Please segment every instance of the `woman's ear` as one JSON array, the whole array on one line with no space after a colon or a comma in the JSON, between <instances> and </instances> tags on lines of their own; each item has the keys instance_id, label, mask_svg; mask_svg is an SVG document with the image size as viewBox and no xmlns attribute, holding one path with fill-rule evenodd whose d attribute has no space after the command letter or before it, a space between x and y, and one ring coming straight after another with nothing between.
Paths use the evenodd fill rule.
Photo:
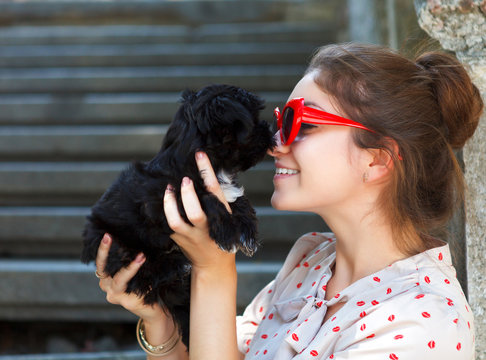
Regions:
<instances>
[{"instance_id":1,"label":"woman's ear","mask_svg":"<svg viewBox=\"0 0 486 360\"><path fill-rule=\"evenodd\" d=\"M380 180L385 178L393 167L393 163L392 158L388 151L381 149L373 149L369 151L373 154L371 160L368 165L368 169L365 170L366 175L364 178L367 180L364 182L371 182Z\"/></svg>"},{"instance_id":2,"label":"woman's ear","mask_svg":"<svg viewBox=\"0 0 486 360\"><path fill-rule=\"evenodd\" d=\"M371 155L371 160L368 164L369 168L365 170L367 174L366 177L366 182L370 182L384 179L393 169L394 165L393 161L394 157L392 154L397 154L396 157L400 160L399 148L397 143L388 137L386 147L379 149L368 149Z\"/></svg>"}]
</instances>

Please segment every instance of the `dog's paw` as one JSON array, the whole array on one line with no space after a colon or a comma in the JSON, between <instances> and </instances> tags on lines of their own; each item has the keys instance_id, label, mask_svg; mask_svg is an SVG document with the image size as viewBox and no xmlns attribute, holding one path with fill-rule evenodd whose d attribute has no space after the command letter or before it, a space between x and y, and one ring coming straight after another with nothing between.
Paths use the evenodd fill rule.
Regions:
<instances>
[{"instance_id":1,"label":"dog's paw","mask_svg":"<svg viewBox=\"0 0 486 360\"><path fill-rule=\"evenodd\" d=\"M233 223L237 226L239 235L238 248L240 250L247 256L252 256L257 250L259 244L257 240L258 236L257 225L257 219L255 211L246 197L243 196L238 198L235 202L231 204Z\"/></svg>"}]
</instances>

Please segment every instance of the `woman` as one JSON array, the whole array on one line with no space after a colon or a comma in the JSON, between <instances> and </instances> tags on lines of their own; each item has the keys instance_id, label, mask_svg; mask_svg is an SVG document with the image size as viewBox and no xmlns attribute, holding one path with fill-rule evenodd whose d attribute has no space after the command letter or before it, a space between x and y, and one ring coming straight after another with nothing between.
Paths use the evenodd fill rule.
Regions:
<instances>
[{"instance_id":1,"label":"woman","mask_svg":"<svg viewBox=\"0 0 486 360\"><path fill-rule=\"evenodd\" d=\"M276 109L279 144L272 153L276 166L272 204L276 209L313 212L321 216L334 233L309 233L297 240L275 280L262 290L236 322L236 275L234 254L223 253L208 236L205 215L201 209L190 179L184 178L182 189L183 203L191 225L181 220L170 188L165 192L164 205L174 239L192 261L190 358L195 359L443 359L474 359L474 331L472 314L455 276L448 245L434 236L462 201L464 185L462 175L452 150L461 148L476 128L483 106L479 93L462 66L451 56L438 53L423 54L413 62L382 47L347 44L326 46L318 50L304 76L294 88L282 113ZM110 302L120 304L143 319L142 346L151 353L150 360L162 355L169 359L189 358L169 316L158 306L148 307L134 295L124 294L127 282L144 262L141 254L132 264L111 278L102 276L100 284ZM207 187L225 203L206 154L199 153L196 157ZM101 274L111 241L107 234L98 251L97 268ZM149 345L167 344L161 350Z\"/></svg>"}]
</instances>

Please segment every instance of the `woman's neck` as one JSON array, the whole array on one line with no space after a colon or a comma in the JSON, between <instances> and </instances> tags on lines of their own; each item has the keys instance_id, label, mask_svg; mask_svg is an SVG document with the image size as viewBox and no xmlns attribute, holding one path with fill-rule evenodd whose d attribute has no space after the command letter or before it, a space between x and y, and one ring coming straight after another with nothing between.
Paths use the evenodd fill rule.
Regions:
<instances>
[{"instance_id":1,"label":"woman's neck","mask_svg":"<svg viewBox=\"0 0 486 360\"><path fill-rule=\"evenodd\" d=\"M390 224L384 221L382 217L370 213L360 218L354 214L347 219L339 219L335 217L325 220L336 236L336 261L333 276L334 287L338 292L358 280L376 272L399 260L406 258L408 255L400 251L397 247Z\"/></svg>"}]
</instances>

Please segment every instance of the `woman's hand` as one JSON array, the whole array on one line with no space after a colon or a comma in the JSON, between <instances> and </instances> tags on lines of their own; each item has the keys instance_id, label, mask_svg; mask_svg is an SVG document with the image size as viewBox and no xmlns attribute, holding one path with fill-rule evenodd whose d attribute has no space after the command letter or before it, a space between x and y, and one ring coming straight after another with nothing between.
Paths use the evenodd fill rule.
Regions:
<instances>
[{"instance_id":1,"label":"woman's hand","mask_svg":"<svg viewBox=\"0 0 486 360\"><path fill-rule=\"evenodd\" d=\"M213 268L221 270L221 266L234 264L235 255L221 250L209 234L207 217L202 209L191 179L185 177L182 182L181 191L181 196L184 209L191 224L186 223L179 213L176 202L175 195L170 186L166 190L164 198L164 209L168 223L174 233L171 237L181 248L192 264L194 270L202 268ZM214 194L226 207L229 213L231 211L217 180L209 159L205 153L199 152L195 155L197 164L207 190Z\"/></svg>"},{"instance_id":2,"label":"woman's hand","mask_svg":"<svg viewBox=\"0 0 486 360\"><path fill-rule=\"evenodd\" d=\"M118 304L142 319L144 324L145 336L149 343L157 345L166 342L174 330L175 325L170 314L166 313L159 304L146 305L141 297L133 293L126 293L127 284L135 275L145 261L145 257L141 252L127 267L120 269L112 278L102 271L105 267L112 240L108 234L105 234L102 240L98 250L96 261L97 274L100 278L99 286L106 294L107 301L113 304ZM185 346L180 340L173 352L165 358L168 360L183 359L188 359L188 354ZM146 359L156 359L149 355Z\"/></svg>"},{"instance_id":3,"label":"woman's hand","mask_svg":"<svg viewBox=\"0 0 486 360\"><path fill-rule=\"evenodd\" d=\"M99 286L106 294L107 301L113 304L119 304L129 311L144 319L144 321L167 320L167 316L158 304L150 305L144 304L143 299L134 293L127 294L125 291L127 287L127 283L133 278L145 261L145 257L143 253L138 254L136 258L128 266L121 269L112 277L103 273L108 256L109 250L112 244L112 240L109 234L105 234L100 244L96 259L96 266L100 279Z\"/></svg>"}]
</instances>

